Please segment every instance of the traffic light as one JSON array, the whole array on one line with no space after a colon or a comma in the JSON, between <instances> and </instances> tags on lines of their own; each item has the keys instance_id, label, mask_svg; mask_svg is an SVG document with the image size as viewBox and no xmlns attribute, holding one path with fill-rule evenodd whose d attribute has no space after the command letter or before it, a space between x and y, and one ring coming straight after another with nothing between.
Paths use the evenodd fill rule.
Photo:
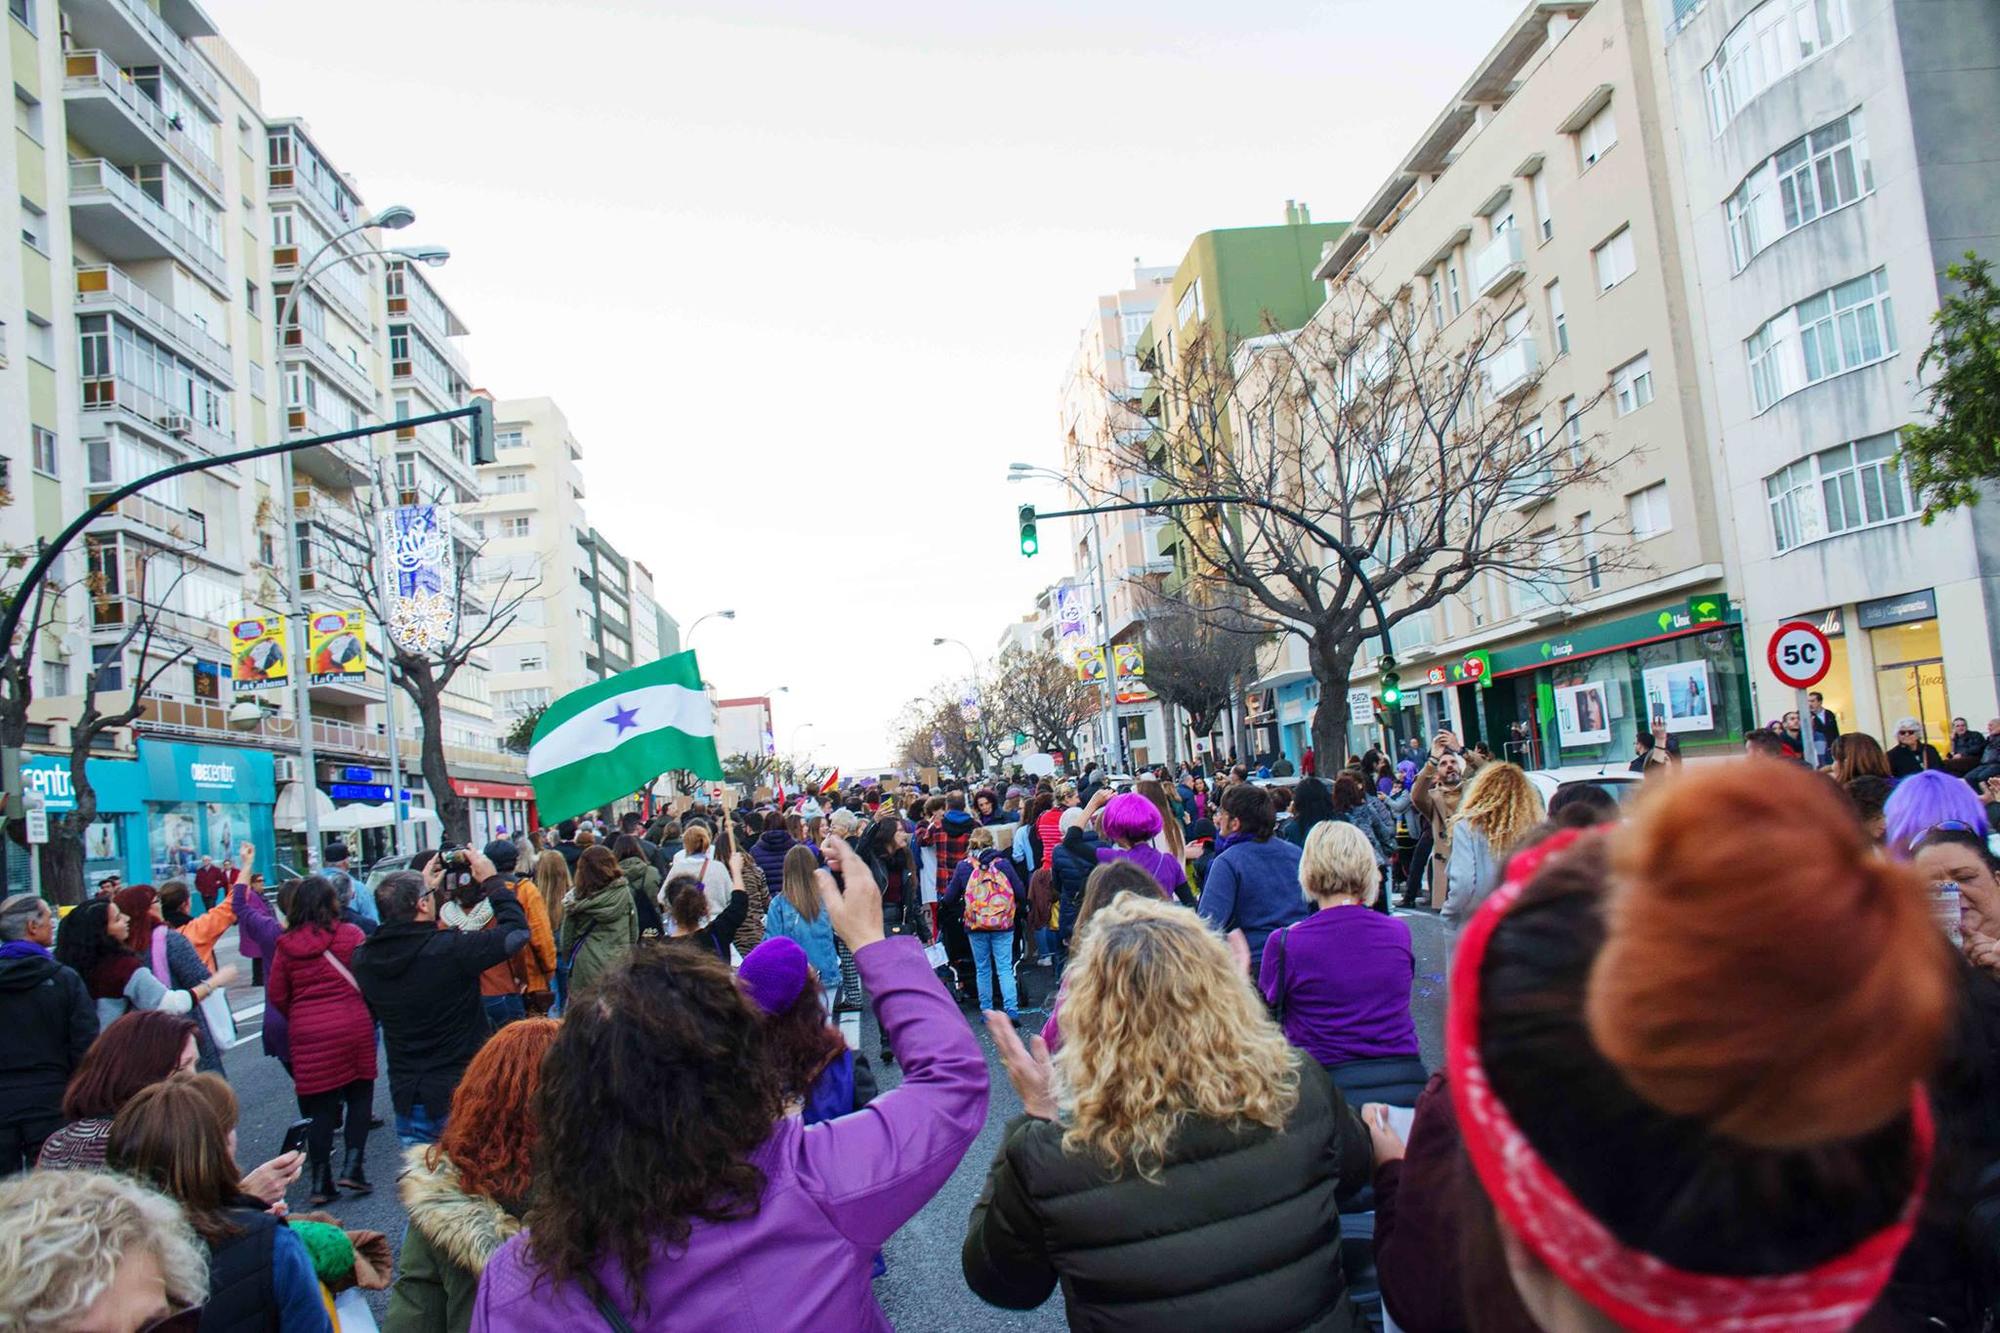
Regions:
<instances>
[{"instance_id":1,"label":"traffic light","mask_svg":"<svg viewBox=\"0 0 2000 1333\"><path fill-rule=\"evenodd\" d=\"M472 463L476 465L489 464L495 461L494 417L494 404L492 399L483 395L476 395L470 405L478 409L470 425Z\"/></svg>"},{"instance_id":2,"label":"traffic light","mask_svg":"<svg viewBox=\"0 0 2000 1333\"><path fill-rule=\"evenodd\" d=\"M1381 662L1380 681L1380 700L1385 709L1395 709L1400 708L1402 700L1399 677L1393 661L1385 657Z\"/></svg>"},{"instance_id":3,"label":"traffic light","mask_svg":"<svg viewBox=\"0 0 2000 1333\"><path fill-rule=\"evenodd\" d=\"M1036 556L1039 548L1036 523L1036 511L1033 504L1022 504L1018 510L1020 548L1023 555L1029 557Z\"/></svg>"}]
</instances>

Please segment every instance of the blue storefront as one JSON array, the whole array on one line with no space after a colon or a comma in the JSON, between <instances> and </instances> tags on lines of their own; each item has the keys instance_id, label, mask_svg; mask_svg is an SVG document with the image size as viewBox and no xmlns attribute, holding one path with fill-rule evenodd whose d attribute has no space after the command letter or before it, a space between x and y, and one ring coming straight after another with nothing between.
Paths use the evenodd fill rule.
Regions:
<instances>
[{"instance_id":1,"label":"blue storefront","mask_svg":"<svg viewBox=\"0 0 2000 1333\"><path fill-rule=\"evenodd\" d=\"M237 848L245 839L255 844L259 865L269 867L274 854L273 810L276 794L273 756L266 752L223 746L140 740L138 766L143 772L142 814L144 845L131 853L131 864L142 869L138 876L150 883L189 875L205 854L219 862L235 856Z\"/></svg>"},{"instance_id":2,"label":"blue storefront","mask_svg":"<svg viewBox=\"0 0 2000 1333\"><path fill-rule=\"evenodd\" d=\"M86 761L86 775L95 796L97 817L84 833L86 889L111 874L119 874L129 883L142 881L146 868L143 805L145 782L141 765L135 762L92 758ZM22 760L22 790L42 793L51 820L75 810L76 795L68 758L49 755L29 755ZM9 885L25 888L28 882L25 852L8 844Z\"/></svg>"}]
</instances>

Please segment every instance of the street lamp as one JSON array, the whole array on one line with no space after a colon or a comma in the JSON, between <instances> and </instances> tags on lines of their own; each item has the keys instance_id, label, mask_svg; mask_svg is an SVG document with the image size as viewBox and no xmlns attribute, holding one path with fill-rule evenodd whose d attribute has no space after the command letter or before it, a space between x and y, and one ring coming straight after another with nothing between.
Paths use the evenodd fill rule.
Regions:
<instances>
[{"instance_id":1,"label":"street lamp","mask_svg":"<svg viewBox=\"0 0 2000 1333\"><path fill-rule=\"evenodd\" d=\"M1101 742L1104 757L1112 760L1115 751L1122 755L1123 747L1116 710L1115 663L1111 638L1112 632L1102 540L1097 515L1092 513L1090 527L1090 539L1093 552L1101 649L1104 658L1103 699L1100 708L1108 725ZM1067 473L1022 462L1010 463L1006 479L1010 483L1032 480L1058 480L1074 494L1080 509L1090 505L1079 482Z\"/></svg>"},{"instance_id":2,"label":"street lamp","mask_svg":"<svg viewBox=\"0 0 2000 1333\"><path fill-rule=\"evenodd\" d=\"M738 613L733 609L724 609L705 614L697 619L689 628L684 637L683 641L685 650L691 651L693 647L693 641L696 630L707 620L713 618L719 618L733 621Z\"/></svg>"}]
</instances>

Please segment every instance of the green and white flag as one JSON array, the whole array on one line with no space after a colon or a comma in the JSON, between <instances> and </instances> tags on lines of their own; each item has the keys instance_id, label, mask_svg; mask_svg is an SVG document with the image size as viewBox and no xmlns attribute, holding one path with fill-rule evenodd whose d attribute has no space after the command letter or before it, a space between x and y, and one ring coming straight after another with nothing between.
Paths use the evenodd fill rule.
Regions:
<instances>
[{"instance_id":1,"label":"green and white flag","mask_svg":"<svg viewBox=\"0 0 2000 1333\"><path fill-rule=\"evenodd\" d=\"M691 650L630 670L561 696L549 706L534 730L526 766L544 824L575 816L635 792L668 770L690 770L702 779L721 781L723 773L714 736L714 715Z\"/></svg>"}]
</instances>

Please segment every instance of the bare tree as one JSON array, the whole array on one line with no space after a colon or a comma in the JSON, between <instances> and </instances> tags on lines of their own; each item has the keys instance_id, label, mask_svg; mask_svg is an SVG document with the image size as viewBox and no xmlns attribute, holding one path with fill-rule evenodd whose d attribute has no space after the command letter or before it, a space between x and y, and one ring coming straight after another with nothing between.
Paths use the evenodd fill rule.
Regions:
<instances>
[{"instance_id":1,"label":"bare tree","mask_svg":"<svg viewBox=\"0 0 2000 1333\"><path fill-rule=\"evenodd\" d=\"M990 713L998 730L1025 733L1043 752L1064 753L1071 749L1079 732L1092 720L1102 703L1102 686L1080 678L1075 664L1051 647L1024 648L1011 644L994 660L988 696Z\"/></svg>"},{"instance_id":2,"label":"bare tree","mask_svg":"<svg viewBox=\"0 0 2000 1333\"><path fill-rule=\"evenodd\" d=\"M1628 455L1607 449L1602 433L1583 429L1602 393L1551 416L1538 401L1541 374L1521 334L1526 319L1520 293L1499 309L1484 304L1448 324L1402 292L1385 299L1360 282L1343 283L1307 328L1268 333L1225 352L1202 334L1151 361L1157 430L1099 441L1118 473L1137 476L1148 498L1169 500L1228 495L1249 501L1168 509L1181 560L1175 600L1197 613L1221 604L1270 631L1304 636L1321 694L1311 733L1319 754L1346 753L1345 688L1362 650L1384 633L1465 592L1483 575L1498 575L1560 604L1582 580L1632 561L1622 518L1556 527L1547 507L1563 491L1596 485ZM1381 615L1331 542L1356 554L1381 598Z\"/></svg>"},{"instance_id":3,"label":"bare tree","mask_svg":"<svg viewBox=\"0 0 2000 1333\"><path fill-rule=\"evenodd\" d=\"M966 777L986 767L979 724L966 715L958 685L940 685L928 696L910 701L899 715L891 733L898 759L914 769L938 764ZM989 697L987 709L994 706Z\"/></svg>"},{"instance_id":4,"label":"bare tree","mask_svg":"<svg viewBox=\"0 0 2000 1333\"><path fill-rule=\"evenodd\" d=\"M520 577L507 569L491 580L479 581L484 540L458 534L449 597L456 610L449 634L433 652L406 650L390 633L383 584L385 554L380 550L379 521L387 503L370 491L357 490L350 510L353 523L315 520L312 533L316 587L344 604L363 608L374 628L368 643L371 658L393 662L397 681L414 704L421 726L420 768L449 842L470 841L469 803L453 789L444 746L442 713L445 690L461 670L514 622L523 603L536 593L541 580Z\"/></svg>"},{"instance_id":5,"label":"bare tree","mask_svg":"<svg viewBox=\"0 0 2000 1333\"><path fill-rule=\"evenodd\" d=\"M776 764L775 756L758 753L754 754L738 752L722 758L722 765L725 780L754 788L758 786L766 775L774 771Z\"/></svg>"},{"instance_id":6,"label":"bare tree","mask_svg":"<svg viewBox=\"0 0 2000 1333\"><path fill-rule=\"evenodd\" d=\"M1146 683L1170 710L1179 709L1187 713L1190 730L1197 736L1210 735L1228 708L1240 681L1255 672L1259 641L1269 636L1264 628L1240 614L1232 619L1221 607L1204 613L1179 604L1167 604L1145 620L1141 638L1145 654ZM1169 738L1179 730L1169 721Z\"/></svg>"}]
</instances>

